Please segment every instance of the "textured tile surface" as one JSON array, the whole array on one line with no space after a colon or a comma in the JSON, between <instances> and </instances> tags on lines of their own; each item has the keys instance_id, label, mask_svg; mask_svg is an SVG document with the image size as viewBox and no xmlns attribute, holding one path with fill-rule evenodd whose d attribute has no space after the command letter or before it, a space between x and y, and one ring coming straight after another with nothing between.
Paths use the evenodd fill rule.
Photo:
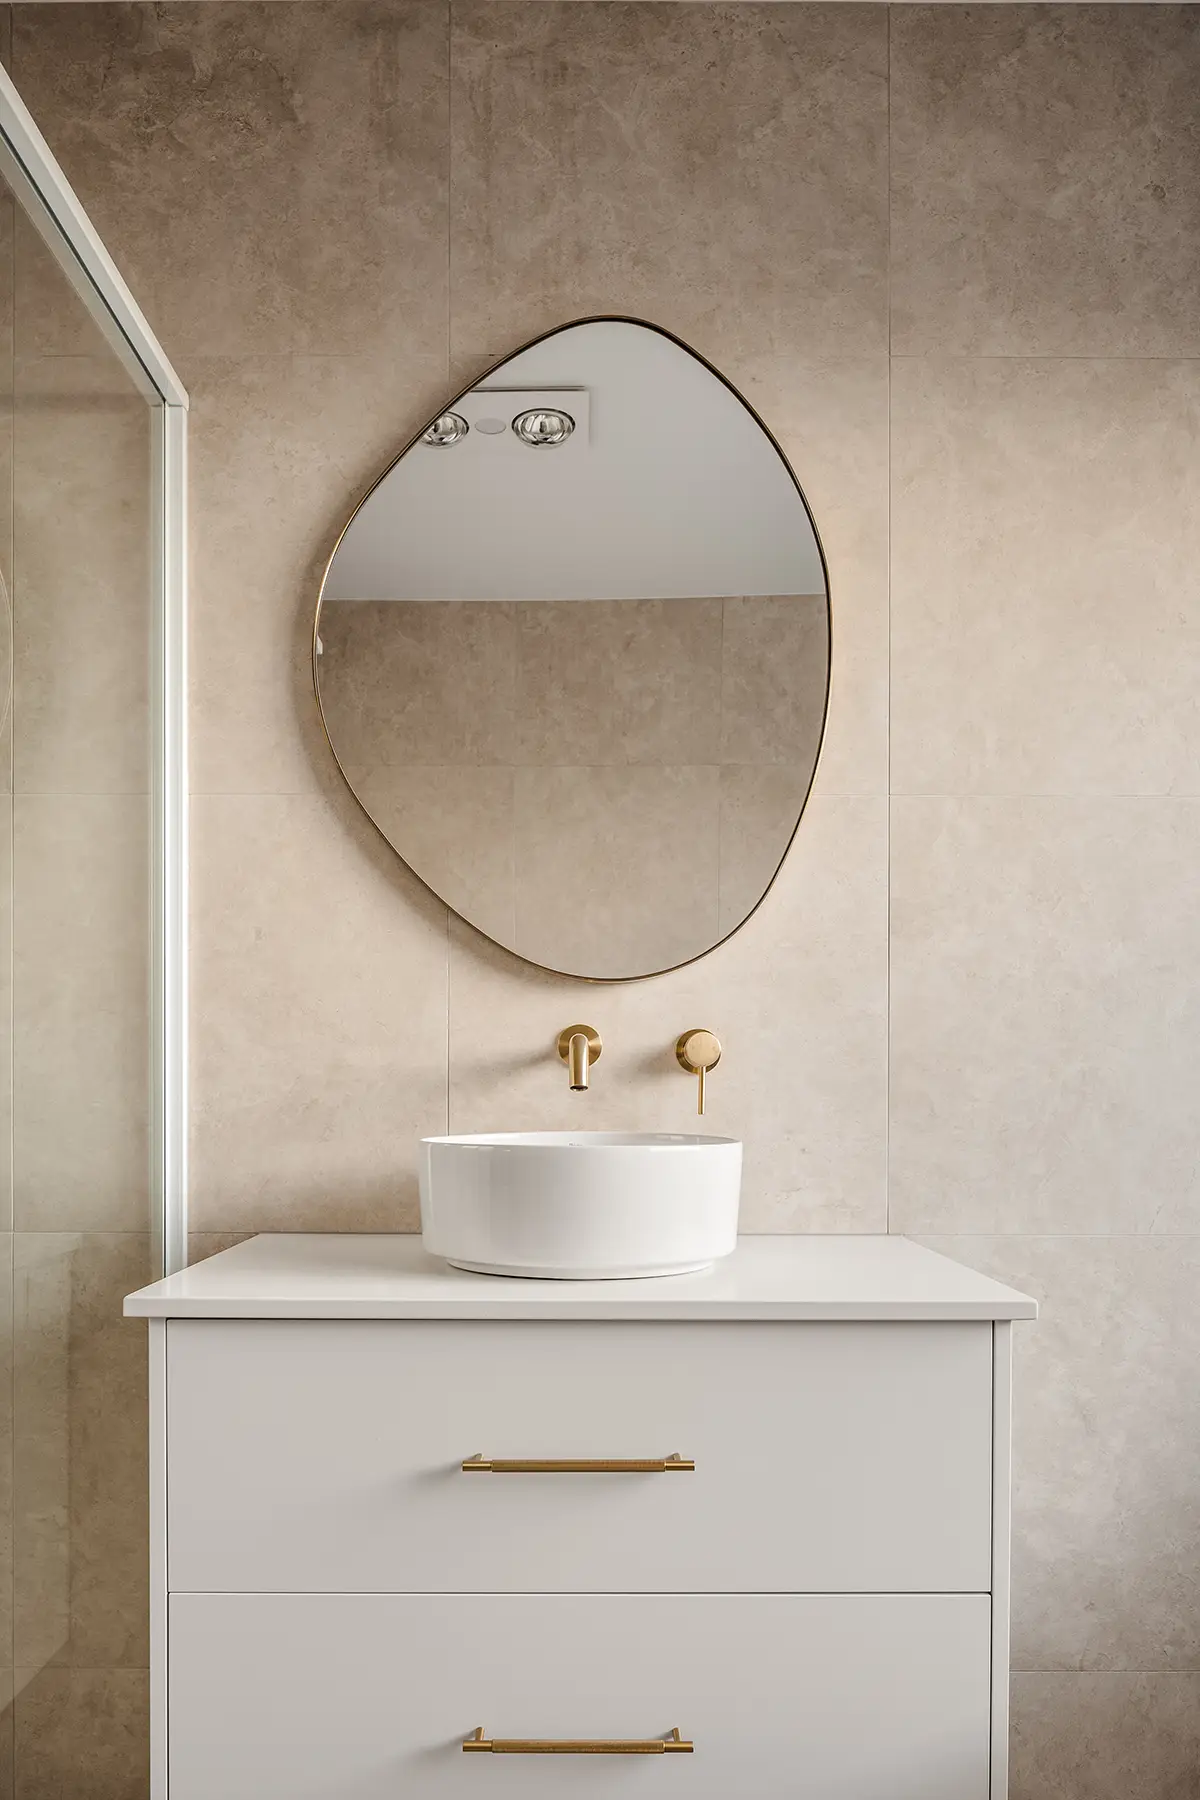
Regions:
<instances>
[{"instance_id":1,"label":"textured tile surface","mask_svg":"<svg viewBox=\"0 0 1200 1800\"><path fill-rule=\"evenodd\" d=\"M624 312L665 323L716 361L758 352L869 353L886 347L886 10L882 6L650 5L477 4L460 0L452 14L452 139L451 238L455 351L503 349L565 319L593 312Z\"/></svg>"},{"instance_id":2,"label":"textured tile surface","mask_svg":"<svg viewBox=\"0 0 1200 1800\"><path fill-rule=\"evenodd\" d=\"M1038 1297L1042 1308L1038 1323L1014 1329L1014 1449L1013 1667L1018 1670L1200 1670L1200 1614L1196 1606L1196 1573L1200 1558L1200 1443L1193 1428L1200 1331L1194 1300L1200 1269L1200 1238L954 1238L930 1239L933 1247ZM1060 1754L1070 1756L1068 1734Z\"/></svg>"},{"instance_id":3,"label":"textured tile surface","mask_svg":"<svg viewBox=\"0 0 1200 1800\"><path fill-rule=\"evenodd\" d=\"M714 766L564 768L518 768L515 778L516 949L546 967L602 977L638 976L674 966L709 949L718 935L719 771Z\"/></svg>"},{"instance_id":4,"label":"textured tile surface","mask_svg":"<svg viewBox=\"0 0 1200 1800\"><path fill-rule=\"evenodd\" d=\"M192 1224L201 1230L399 1230L416 1225L416 1143L421 1135L446 1129L446 918L353 808L341 819L321 796L203 796L194 805L193 969Z\"/></svg>"},{"instance_id":5,"label":"textured tile surface","mask_svg":"<svg viewBox=\"0 0 1200 1800\"><path fill-rule=\"evenodd\" d=\"M15 1704L16 1794L20 1800L147 1800L149 1774L149 1676L143 1669L91 1670L56 1668L17 1671Z\"/></svg>"},{"instance_id":6,"label":"textured tile surface","mask_svg":"<svg viewBox=\"0 0 1200 1800\"><path fill-rule=\"evenodd\" d=\"M147 1463L146 1341L144 1332L122 1317L123 1296L154 1277L149 1238L132 1234L67 1234L41 1231L17 1234L14 1274L14 1405L16 1662L24 1669L59 1664L85 1669L144 1667L148 1660Z\"/></svg>"},{"instance_id":7,"label":"textured tile surface","mask_svg":"<svg viewBox=\"0 0 1200 1800\"><path fill-rule=\"evenodd\" d=\"M144 795L19 795L15 801L14 1014L14 1209L19 1230L146 1230L149 1226L148 1170L149 1040L149 801Z\"/></svg>"},{"instance_id":8,"label":"textured tile surface","mask_svg":"<svg viewBox=\"0 0 1200 1800\"><path fill-rule=\"evenodd\" d=\"M896 362L893 379L892 786L899 793L1152 793L1200 791L1200 494L1195 477L1200 436L1200 362L982 361L920 359Z\"/></svg>"},{"instance_id":9,"label":"textured tile surface","mask_svg":"<svg viewBox=\"0 0 1200 1800\"><path fill-rule=\"evenodd\" d=\"M1171 356L1200 354L1200 212L1196 206L1197 133L1195 95L1200 79L1200 17L1195 6L897 6L891 10L892 347L895 352L1025 355Z\"/></svg>"},{"instance_id":10,"label":"textured tile surface","mask_svg":"<svg viewBox=\"0 0 1200 1800\"><path fill-rule=\"evenodd\" d=\"M16 17L12 72L32 113L52 123L56 154L158 334L188 379L187 358L197 354L363 353L370 347L386 364L397 345L437 336L446 309L447 8L436 0L307 0L300 5L191 2L165 8L144 4L98 6L77 17L66 7L24 7ZM20 292L27 321L38 317L36 295ZM28 342L27 348L75 348L55 333L50 343Z\"/></svg>"},{"instance_id":11,"label":"textured tile surface","mask_svg":"<svg viewBox=\"0 0 1200 1800\"><path fill-rule=\"evenodd\" d=\"M1200 1674L1123 1672L1103 1674L1017 1674L1013 1680L1010 1800L1193 1800L1200 1768Z\"/></svg>"},{"instance_id":12,"label":"textured tile surface","mask_svg":"<svg viewBox=\"0 0 1200 1800\"><path fill-rule=\"evenodd\" d=\"M856 795L886 793L888 784L889 594L889 366L886 357L813 361L799 354L750 358L726 369L777 436L811 505L828 566L832 615L831 693L819 778L824 791Z\"/></svg>"},{"instance_id":13,"label":"textured tile surface","mask_svg":"<svg viewBox=\"0 0 1200 1800\"><path fill-rule=\"evenodd\" d=\"M444 328L429 339L405 340L382 369L368 355L193 359L190 425L190 475L194 530L190 667L193 787L200 792L310 792L333 779L332 761L321 729L312 688L312 630L323 568L353 507L386 463L444 396Z\"/></svg>"},{"instance_id":14,"label":"textured tile surface","mask_svg":"<svg viewBox=\"0 0 1200 1800\"><path fill-rule=\"evenodd\" d=\"M605 988L536 974L460 925L451 928L451 1129L696 1129L695 1083L678 1069L673 1046L681 1031L700 1024L716 1030L724 1045L723 1063L711 1081L704 1130L743 1137L746 1147L742 1224L747 1231L884 1229L884 1207L886 803L828 797L816 794L778 881L760 909L717 955L654 981ZM580 1020L598 1026L606 1046L589 1095L571 1095L553 1045L562 1026Z\"/></svg>"},{"instance_id":15,"label":"textured tile surface","mask_svg":"<svg viewBox=\"0 0 1200 1800\"><path fill-rule=\"evenodd\" d=\"M16 374L14 491L14 710L16 722L15 790L24 793L148 792L150 780L148 705L152 532L152 414L96 331L93 354L18 360Z\"/></svg>"},{"instance_id":16,"label":"textured tile surface","mask_svg":"<svg viewBox=\"0 0 1200 1800\"><path fill-rule=\"evenodd\" d=\"M1190 973L1200 955L1200 923L1186 871L1200 866L1200 803L1191 800L1053 799L896 799L891 806L891 1225L900 1231L1048 1232L1185 1232L1200 1229L1200 1171L1197 1167L1193 1070L1200 1033L1200 1000Z\"/></svg>"}]
</instances>

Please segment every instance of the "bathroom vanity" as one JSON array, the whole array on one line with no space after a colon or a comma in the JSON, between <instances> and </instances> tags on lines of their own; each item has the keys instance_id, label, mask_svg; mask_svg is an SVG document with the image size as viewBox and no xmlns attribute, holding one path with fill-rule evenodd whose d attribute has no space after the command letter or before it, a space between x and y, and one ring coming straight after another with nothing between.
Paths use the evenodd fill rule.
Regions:
<instances>
[{"instance_id":1,"label":"bathroom vanity","mask_svg":"<svg viewBox=\"0 0 1200 1800\"><path fill-rule=\"evenodd\" d=\"M1006 1793L1011 1322L1036 1316L1033 1300L899 1237L754 1237L708 1273L645 1281L566 1283L499 1279L448 1270L410 1236L261 1236L129 1297L125 1312L151 1321L154 1800L442 1800L660 1794L706 1800L998 1800Z\"/></svg>"}]
</instances>

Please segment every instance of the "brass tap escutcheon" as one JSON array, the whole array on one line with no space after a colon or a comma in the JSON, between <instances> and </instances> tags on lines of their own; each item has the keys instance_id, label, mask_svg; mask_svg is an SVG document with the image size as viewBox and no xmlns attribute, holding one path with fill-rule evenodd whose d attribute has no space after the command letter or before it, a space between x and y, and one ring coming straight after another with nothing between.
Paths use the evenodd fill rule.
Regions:
<instances>
[{"instance_id":1,"label":"brass tap escutcheon","mask_svg":"<svg viewBox=\"0 0 1200 1800\"><path fill-rule=\"evenodd\" d=\"M676 1058L683 1071L698 1077L698 1090L697 1113L702 1116L705 1111L705 1084L706 1074L718 1065L723 1050L716 1034L706 1028L692 1028L679 1036L675 1048Z\"/></svg>"},{"instance_id":2,"label":"brass tap escutcheon","mask_svg":"<svg viewBox=\"0 0 1200 1800\"><path fill-rule=\"evenodd\" d=\"M570 1087L572 1091L588 1091L590 1065L599 1059L602 1052L602 1041L596 1029L590 1025L578 1024L565 1028L560 1032L557 1042L557 1054L568 1066Z\"/></svg>"}]
</instances>

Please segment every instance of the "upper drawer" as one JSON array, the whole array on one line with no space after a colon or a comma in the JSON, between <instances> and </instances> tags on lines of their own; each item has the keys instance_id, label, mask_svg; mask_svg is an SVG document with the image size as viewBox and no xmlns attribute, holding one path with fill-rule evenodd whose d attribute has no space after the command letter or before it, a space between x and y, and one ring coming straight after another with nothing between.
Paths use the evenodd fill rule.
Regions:
<instances>
[{"instance_id":1,"label":"upper drawer","mask_svg":"<svg viewBox=\"0 0 1200 1800\"><path fill-rule=\"evenodd\" d=\"M990 1585L992 1330L990 1324L624 1324L172 1321L168 1328L168 1537L170 1587L198 1591L985 1591ZM463 1459L656 1459L676 1453L695 1462L694 1473L463 1473Z\"/></svg>"}]
</instances>

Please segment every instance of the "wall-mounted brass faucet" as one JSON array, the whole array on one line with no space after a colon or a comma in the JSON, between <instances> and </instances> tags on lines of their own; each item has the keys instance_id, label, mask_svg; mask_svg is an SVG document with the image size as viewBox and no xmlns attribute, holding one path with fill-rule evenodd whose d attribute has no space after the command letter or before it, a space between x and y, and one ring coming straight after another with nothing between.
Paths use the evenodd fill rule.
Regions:
<instances>
[{"instance_id":1,"label":"wall-mounted brass faucet","mask_svg":"<svg viewBox=\"0 0 1200 1800\"><path fill-rule=\"evenodd\" d=\"M565 1028L560 1032L557 1042L558 1056L568 1065L569 1085L572 1091L586 1091L589 1086L589 1073L591 1064L598 1060L602 1053L602 1040L593 1026L578 1024Z\"/></svg>"},{"instance_id":2,"label":"wall-mounted brass faucet","mask_svg":"<svg viewBox=\"0 0 1200 1800\"><path fill-rule=\"evenodd\" d=\"M675 1051L678 1063L688 1073L698 1076L698 1092L697 1113L703 1115L705 1111L705 1078L707 1073L717 1066L721 1058L722 1046L715 1033L705 1028L693 1028L680 1036L676 1042Z\"/></svg>"}]
</instances>

